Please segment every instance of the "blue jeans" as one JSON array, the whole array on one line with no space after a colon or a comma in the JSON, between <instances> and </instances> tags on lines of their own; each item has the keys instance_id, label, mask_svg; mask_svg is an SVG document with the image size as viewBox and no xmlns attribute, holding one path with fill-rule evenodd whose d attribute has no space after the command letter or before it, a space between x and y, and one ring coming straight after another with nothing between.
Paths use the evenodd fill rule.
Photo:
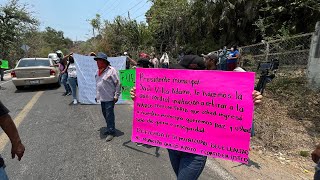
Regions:
<instances>
[{"instance_id":1,"label":"blue jeans","mask_svg":"<svg viewBox=\"0 0 320 180\"><path fill-rule=\"evenodd\" d=\"M251 136L251 137L255 136L254 125L254 120L252 123Z\"/></svg>"},{"instance_id":2,"label":"blue jeans","mask_svg":"<svg viewBox=\"0 0 320 180\"><path fill-rule=\"evenodd\" d=\"M65 73L61 75L61 82L63 85L65 89L66 93L72 92L71 91L70 87L67 82L68 76L68 75L69 74Z\"/></svg>"},{"instance_id":3,"label":"blue jeans","mask_svg":"<svg viewBox=\"0 0 320 180\"><path fill-rule=\"evenodd\" d=\"M115 121L114 108L115 104L114 101L109 101L107 102L101 102L101 106L103 115L105 119L107 126L107 133L113 135L115 135Z\"/></svg>"},{"instance_id":4,"label":"blue jeans","mask_svg":"<svg viewBox=\"0 0 320 180\"><path fill-rule=\"evenodd\" d=\"M315 168L314 180L319 180L320 178L320 160L319 162Z\"/></svg>"},{"instance_id":5,"label":"blue jeans","mask_svg":"<svg viewBox=\"0 0 320 180\"><path fill-rule=\"evenodd\" d=\"M207 158L206 156L199 155L173 150L168 149L169 156L171 164L175 173L177 177L177 180L197 180L201 174L205 166Z\"/></svg>"},{"instance_id":6,"label":"blue jeans","mask_svg":"<svg viewBox=\"0 0 320 180\"><path fill-rule=\"evenodd\" d=\"M2 167L0 169L0 179L3 180L9 180L6 173L5 169Z\"/></svg>"},{"instance_id":7,"label":"blue jeans","mask_svg":"<svg viewBox=\"0 0 320 180\"><path fill-rule=\"evenodd\" d=\"M68 82L71 88L71 92L72 92L73 99L77 99L77 78L69 77L68 78Z\"/></svg>"}]
</instances>

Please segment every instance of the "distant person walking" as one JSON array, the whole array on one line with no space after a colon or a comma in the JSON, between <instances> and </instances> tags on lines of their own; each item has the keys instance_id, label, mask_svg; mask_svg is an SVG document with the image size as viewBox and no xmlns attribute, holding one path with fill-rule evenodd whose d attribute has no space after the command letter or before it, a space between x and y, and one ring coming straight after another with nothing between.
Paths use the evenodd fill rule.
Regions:
<instances>
[{"instance_id":1,"label":"distant person walking","mask_svg":"<svg viewBox=\"0 0 320 180\"><path fill-rule=\"evenodd\" d=\"M74 59L72 55L70 55L69 58L69 63L67 67L68 77L68 82L71 88L72 95L73 99L73 103L74 105L78 104L77 95L77 72L75 63Z\"/></svg>"},{"instance_id":2,"label":"distant person walking","mask_svg":"<svg viewBox=\"0 0 320 180\"><path fill-rule=\"evenodd\" d=\"M106 135L107 133L106 142L111 141L114 137L116 132L115 123L115 119L114 108L115 104L118 100L120 95L120 81L118 73L116 69L112 67L108 59L107 55L101 52L99 52L95 58L93 59L97 61L98 70L96 74L96 100L97 102L101 102L101 106L103 115L107 124L107 130Z\"/></svg>"}]
</instances>

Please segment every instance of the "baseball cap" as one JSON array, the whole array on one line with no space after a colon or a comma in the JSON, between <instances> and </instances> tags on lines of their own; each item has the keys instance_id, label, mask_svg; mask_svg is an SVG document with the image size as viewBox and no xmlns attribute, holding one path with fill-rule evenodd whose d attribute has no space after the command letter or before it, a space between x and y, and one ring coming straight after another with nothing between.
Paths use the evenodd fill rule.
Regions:
<instances>
[{"instance_id":1,"label":"baseball cap","mask_svg":"<svg viewBox=\"0 0 320 180\"><path fill-rule=\"evenodd\" d=\"M96 56L95 58L94 56L94 60L101 59L102 59L109 62L108 60L108 56L105 54L101 52L98 52Z\"/></svg>"}]
</instances>

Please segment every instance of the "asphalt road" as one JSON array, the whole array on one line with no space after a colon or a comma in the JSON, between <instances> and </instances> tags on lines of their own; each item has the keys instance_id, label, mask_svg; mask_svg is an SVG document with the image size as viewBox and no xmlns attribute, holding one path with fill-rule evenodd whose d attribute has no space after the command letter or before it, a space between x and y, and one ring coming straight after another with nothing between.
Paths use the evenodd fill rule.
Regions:
<instances>
[{"instance_id":1,"label":"asphalt road","mask_svg":"<svg viewBox=\"0 0 320 180\"><path fill-rule=\"evenodd\" d=\"M10 179L17 180L42 180L61 179L65 180L88 179L104 180L107 179L131 179L174 180L175 176L170 164L166 150L161 148L158 155L155 147L139 147L130 141L131 135L132 113L132 105L117 105L115 109L116 117L117 136L112 142L105 142L105 138L102 133L106 125L102 116L99 105L69 105L72 101L71 97L62 97L63 88L55 89L46 86L34 88L28 88L22 91L17 91L11 81L8 81L0 84L4 89L0 90L0 100L10 109L12 117L16 119L20 123L18 129L24 145L26 146L26 151L22 161L12 160L10 152L11 146L10 142L6 141L0 140L0 147L3 146L1 153L5 160L7 166L6 170ZM222 169L211 159L207 164L205 169L200 178L201 179L231 179L227 172Z\"/></svg>"}]
</instances>

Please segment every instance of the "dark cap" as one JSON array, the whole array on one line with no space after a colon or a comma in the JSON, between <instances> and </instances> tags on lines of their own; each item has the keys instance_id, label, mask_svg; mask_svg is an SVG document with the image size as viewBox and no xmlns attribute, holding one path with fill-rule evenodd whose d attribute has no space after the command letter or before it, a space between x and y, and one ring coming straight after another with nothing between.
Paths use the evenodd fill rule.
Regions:
<instances>
[{"instance_id":1,"label":"dark cap","mask_svg":"<svg viewBox=\"0 0 320 180\"><path fill-rule=\"evenodd\" d=\"M174 64L169 67L172 69L187 69L202 70L206 69L204 58L196 55L185 55L182 60L181 60L179 64Z\"/></svg>"},{"instance_id":2,"label":"dark cap","mask_svg":"<svg viewBox=\"0 0 320 180\"><path fill-rule=\"evenodd\" d=\"M102 59L109 62L108 60L108 56L105 54L101 52L98 52L96 56L95 58L94 56L94 60L101 59Z\"/></svg>"},{"instance_id":3,"label":"dark cap","mask_svg":"<svg viewBox=\"0 0 320 180\"><path fill-rule=\"evenodd\" d=\"M219 58L217 54L213 52L208 53L210 54L204 55L202 54L203 57L206 58L213 60L218 60Z\"/></svg>"}]
</instances>

